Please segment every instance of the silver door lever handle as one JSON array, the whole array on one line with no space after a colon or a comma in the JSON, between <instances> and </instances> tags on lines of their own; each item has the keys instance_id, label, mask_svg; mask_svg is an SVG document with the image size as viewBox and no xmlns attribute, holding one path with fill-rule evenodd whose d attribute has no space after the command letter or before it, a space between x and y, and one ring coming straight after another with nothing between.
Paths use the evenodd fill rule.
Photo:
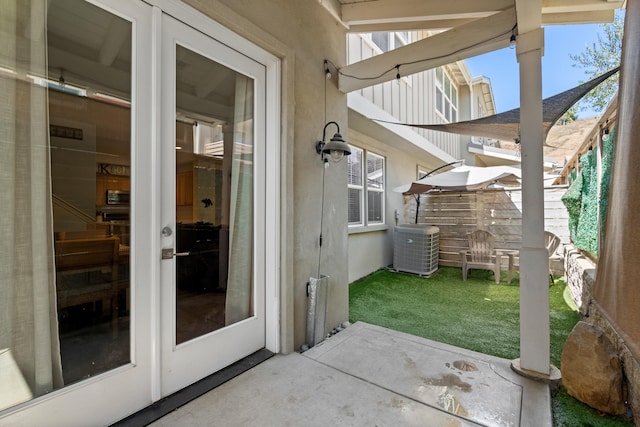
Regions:
<instances>
[{"instance_id":1,"label":"silver door lever handle","mask_svg":"<svg viewBox=\"0 0 640 427\"><path fill-rule=\"evenodd\" d=\"M189 256L191 252L184 252L174 253L172 248L163 248L162 251L162 260L171 259L174 257Z\"/></svg>"}]
</instances>

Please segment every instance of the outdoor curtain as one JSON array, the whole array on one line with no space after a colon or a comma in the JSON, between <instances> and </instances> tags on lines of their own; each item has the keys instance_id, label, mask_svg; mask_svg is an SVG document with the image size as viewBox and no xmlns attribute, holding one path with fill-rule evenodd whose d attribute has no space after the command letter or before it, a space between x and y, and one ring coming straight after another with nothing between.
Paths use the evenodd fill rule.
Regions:
<instances>
[{"instance_id":1,"label":"outdoor curtain","mask_svg":"<svg viewBox=\"0 0 640 427\"><path fill-rule=\"evenodd\" d=\"M252 316L253 290L252 282L253 272L253 150L253 134L254 130L253 115L253 80L237 73L236 80L234 115L233 148L230 154L232 158L230 194L229 259L229 274L227 284L225 314L225 319L227 326Z\"/></svg>"},{"instance_id":2,"label":"outdoor curtain","mask_svg":"<svg viewBox=\"0 0 640 427\"><path fill-rule=\"evenodd\" d=\"M640 130L640 60L640 52L637 48L640 44L640 1L633 1L628 3L625 19L621 74L618 101L618 113L614 154L606 219L596 274L596 281L592 294L595 303L620 336L626 348L630 350L636 360L640 360L640 284L640 264L638 260L640 252L640 227L636 216L640 208L640 192L637 185L640 180L640 151L637 147Z\"/></svg>"},{"instance_id":3,"label":"outdoor curtain","mask_svg":"<svg viewBox=\"0 0 640 427\"><path fill-rule=\"evenodd\" d=\"M11 355L34 396L39 396L62 386L62 376L59 345L56 303L54 254L48 125L47 90L31 81L30 76L46 77L46 0L4 0L0 12L0 120L0 220L2 235L0 242L0 350Z\"/></svg>"}]
</instances>

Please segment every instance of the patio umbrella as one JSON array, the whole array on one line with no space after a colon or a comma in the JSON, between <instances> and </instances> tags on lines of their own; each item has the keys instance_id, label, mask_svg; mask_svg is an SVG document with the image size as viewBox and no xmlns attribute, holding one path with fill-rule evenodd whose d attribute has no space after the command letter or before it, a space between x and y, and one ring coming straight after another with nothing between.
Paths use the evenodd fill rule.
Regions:
<instances>
[{"instance_id":1,"label":"patio umbrella","mask_svg":"<svg viewBox=\"0 0 640 427\"><path fill-rule=\"evenodd\" d=\"M518 108L501 113L473 120L458 122L438 124L413 124L390 122L373 119L379 121L401 125L452 133L471 136L491 138L501 140L514 140L519 141L520 135L520 109ZM609 77L618 72L619 66L583 84L543 100L543 128L545 139L550 129L563 114L585 95Z\"/></svg>"},{"instance_id":2,"label":"patio umbrella","mask_svg":"<svg viewBox=\"0 0 640 427\"><path fill-rule=\"evenodd\" d=\"M507 184L518 184L521 177L521 172L518 168L507 166L477 167L472 166L461 166L436 175L428 176L419 180L398 187L393 189L394 192L399 192L405 195L412 194L420 194L433 189L437 189L455 191L471 191L485 188L492 184L498 183Z\"/></svg>"}]
</instances>

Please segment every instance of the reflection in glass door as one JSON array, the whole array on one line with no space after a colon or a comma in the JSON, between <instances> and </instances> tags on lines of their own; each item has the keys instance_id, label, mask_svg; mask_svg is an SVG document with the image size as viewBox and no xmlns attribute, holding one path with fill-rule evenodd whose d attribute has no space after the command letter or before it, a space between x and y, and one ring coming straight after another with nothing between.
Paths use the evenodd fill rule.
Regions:
<instances>
[{"instance_id":1,"label":"reflection in glass door","mask_svg":"<svg viewBox=\"0 0 640 427\"><path fill-rule=\"evenodd\" d=\"M129 362L129 216L131 129L130 123L132 23L84 1L53 0L49 3L47 32L49 77L45 84L49 89L49 124L51 148L51 170L58 321L64 382L68 384L96 375ZM115 45L107 51L104 46L115 38ZM95 22L104 22L104 28L96 28ZM67 25L70 19L76 24Z\"/></svg>"},{"instance_id":2,"label":"reflection in glass door","mask_svg":"<svg viewBox=\"0 0 640 427\"><path fill-rule=\"evenodd\" d=\"M199 32L165 15L163 19L163 113L162 250L162 298L163 394L169 393L222 368L265 346L264 266L257 262L254 253L264 240L264 217L255 217L254 212L264 211L264 197L254 191L259 171L264 172L264 129L265 71L263 66Z\"/></svg>"},{"instance_id":3,"label":"reflection in glass door","mask_svg":"<svg viewBox=\"0 0 640 427\"><path fill-rule=\"evenodd\" d=\"M98 375L130 363L130 291L129 256L131 245L129 226L131 183L131 123L133 22L83 0L21 0L4 2L0 12L0 95L2 99L0 150L0 214L3 236L0 252L0 379L11 378L12 398L0 392L0 410ZM136 15L140 10L116 1L110 4Z\"/></svg>"},{"instance_id":4,"label":"reflection in glass door","mask_svg":"<svg viewBox=\"0 0 640 427\"><path fill-rule=\"evenodd\" d=\"M253 185L253 80L184 47L177 45L176 50L176 202L176 344L182 343L253 315L252 287Z\"/></svg>"}]
</instances>

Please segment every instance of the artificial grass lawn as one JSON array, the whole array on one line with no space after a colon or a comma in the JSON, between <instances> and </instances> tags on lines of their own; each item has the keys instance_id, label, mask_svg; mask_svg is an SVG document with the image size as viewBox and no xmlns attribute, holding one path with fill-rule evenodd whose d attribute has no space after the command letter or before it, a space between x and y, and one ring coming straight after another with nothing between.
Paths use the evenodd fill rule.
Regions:
<instances>
[{"instance_id":1,"label":"artificial grass lawn","mask_svg":"<svg viewBox=\"0 0 640 427\"><path fill-rule=\"evenodd\" d=\"M461 268L441 267L433 277L427 278L384 270L378 271L351 284L349 290L350 322L361 321L506 359L519 358L519 281L517 276L509 286L503 274L501 285L494 284L492 272L480 270L470 270L467 282L462 281ZM565 301L565 283L560 279L556 279L556 284L550 286L550 345L551 363L559 367L562 349L566 338L580 318L579 313ZM617 418L600 416L595 410L579 402L561 390L552 400L554 426L632 426L629 422Z\"/></svg>"}]
</instances>

